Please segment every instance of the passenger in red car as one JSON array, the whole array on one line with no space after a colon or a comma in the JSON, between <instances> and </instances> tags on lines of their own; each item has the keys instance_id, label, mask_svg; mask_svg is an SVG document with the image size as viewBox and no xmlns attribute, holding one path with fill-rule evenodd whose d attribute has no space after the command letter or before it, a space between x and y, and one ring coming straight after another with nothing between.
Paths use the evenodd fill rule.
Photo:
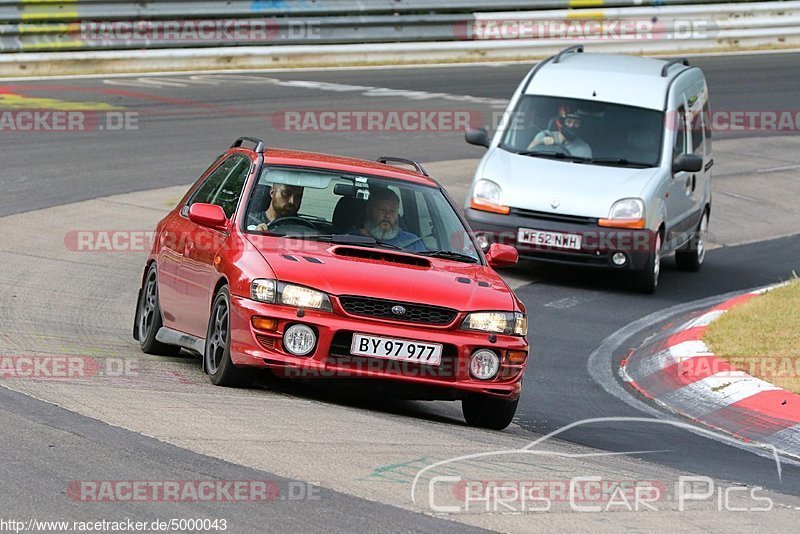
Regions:
<instances>
[{"instance_id":1,"label":"passenger in red car","mask_svg":"<svg viewBox=\"0 0 800 534\"><path fill-rule=\"evenodd\" d=\"M372 191L366 206L366 221L360 232L363 235L372 237L381 242L397 246L410 251L424 251L426 248L419 237L413 233L402 230L399 223L400 198L390 189L382 188Z\"/></svg>"}]
</instances>

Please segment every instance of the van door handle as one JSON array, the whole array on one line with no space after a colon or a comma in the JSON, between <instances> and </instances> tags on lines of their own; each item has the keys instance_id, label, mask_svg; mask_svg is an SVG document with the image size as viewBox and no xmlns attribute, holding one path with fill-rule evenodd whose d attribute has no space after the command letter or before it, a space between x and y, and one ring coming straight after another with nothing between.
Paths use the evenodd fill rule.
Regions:
<instances>
[{"instance_id":1,"label":"van door handle","mask_svg":"<svg viewBox=\"0 0 800 534\"><path fill-rule=\"evenodd\" d=\"M695 192L696 186L696 175L692 175L692 192Z\"/></svg>"}]
</instances>

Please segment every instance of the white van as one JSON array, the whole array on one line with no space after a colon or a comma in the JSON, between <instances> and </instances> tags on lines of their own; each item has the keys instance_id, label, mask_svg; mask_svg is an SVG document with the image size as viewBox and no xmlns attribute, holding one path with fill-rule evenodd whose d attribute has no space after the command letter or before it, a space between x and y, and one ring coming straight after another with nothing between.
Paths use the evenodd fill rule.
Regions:
<instances>
[{"instance_id":1,"label":"white van","mask_svg":"<svg viewBox=\"0 0 800 534\"><path fill-rule=\"evenodd\" d=\"M711 138L708 126L708 90L703 72L682 59L672 61L619 55L583 53L583 46L573 46L536 65L519 85L510 102L502 123L491 141L485 129L470 129L466 135L467 142L489 148L477 168L466 207L467 219L484 247L494 242L516 245L521 258L629 271L636 290L651 294L658 284L661 257L674 251L678 268L697 272L705 258L705 242L711 208Z\"/></svg>"}]
</instances>

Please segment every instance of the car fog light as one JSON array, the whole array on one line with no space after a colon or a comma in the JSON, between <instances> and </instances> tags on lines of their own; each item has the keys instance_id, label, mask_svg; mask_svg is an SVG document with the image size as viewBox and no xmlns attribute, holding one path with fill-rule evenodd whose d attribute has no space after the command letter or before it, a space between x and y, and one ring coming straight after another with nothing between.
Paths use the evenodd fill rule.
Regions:
<instances>
[{"instance_id":1,"label":"car fog light","mask_svg":"<svg viewBox=\"0 0 800 534\"><path fill-rule=\"evenodd\" d=\"M493 378L497 373L499 369L499 356L494 352L487 349L481 349L474 352L471 357L470 364L470 374L475 378L482 380L487 380Z\"/></svg>"},{"instance_id":2,"label":"car fog light","mask_svg":"<svg viewBox=\"0 0 800 534\"><path fill-rule=\"evenodd\" d=\"M615 265L620 266L624 265L626 263L627 259L624 253L620 252L615 252L612 257L612 261Z\"/></svg>"},{"instance_id":3,"label":"car fog light","mask_svg":"<svg viewBox=\"0 0 800 534\"><path fill-rule=\"evenodd\" d=\"M308 354L314 349L317 339L314 330L308 326L300 324L296 324L289 327L285 332L283 338L283 344L285 349L290 353L297 356L304 356Z\"/></svg>"}]
</instances>

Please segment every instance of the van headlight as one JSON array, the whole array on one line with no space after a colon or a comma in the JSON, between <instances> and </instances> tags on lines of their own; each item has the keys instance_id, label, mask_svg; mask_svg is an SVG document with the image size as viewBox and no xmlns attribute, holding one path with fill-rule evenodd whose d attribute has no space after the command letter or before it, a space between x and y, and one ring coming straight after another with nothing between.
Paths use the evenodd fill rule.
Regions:
<instances>
[{"instance_id":1,"label":"van headlight","mask_svg":"<svg viewBox=\"0 0 800 534\"><path fill-rule=\"evenodd\" d=\"M527 333L527 318L524 313L502 312L476 312L468 314L462 323L461 328L467 330L496 333L519 336L525 336Z\"/></svg>"},{"instance_id":2,"label":"van headlight","mask_svg":"<svg viewBox=\"0 0 800 534\"><path fill-rule=\"evenodd\" d=\"M486 211L495 213L506 214L510 213L510 208L501 204L500 202L502 190L498 184L490 180L485 179L477 180L474 186L470 203L470 207L477 210Z\"/></svg>"},{"instance_id":3,"label":"van headlight","mask_svg":"<svg viewBox=\"0 0 800 534\"><path fill-rule=\"evenodd\" d=\"M601 219L597 222L600 226L621 228L645 228L646 224L645 217L645 209L644 202L638 198L626 198L618 201L613 204L609 212L609 217L606 219Z\"/></svg>"},{"instance_id":4,"label":"van headlight","mask_svg":"<svg viewBox=\"0 0 800 534\"><path fill-rule=\"evenodd\" d=\"M313 289L298 285L280 282L273 279L255 279L251 285L251 299L272 304L279 304L307 309L317 309L325 311L333 311L329 297L326 293Z\"/></svg>"}]
</instances>

